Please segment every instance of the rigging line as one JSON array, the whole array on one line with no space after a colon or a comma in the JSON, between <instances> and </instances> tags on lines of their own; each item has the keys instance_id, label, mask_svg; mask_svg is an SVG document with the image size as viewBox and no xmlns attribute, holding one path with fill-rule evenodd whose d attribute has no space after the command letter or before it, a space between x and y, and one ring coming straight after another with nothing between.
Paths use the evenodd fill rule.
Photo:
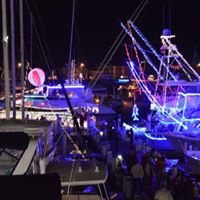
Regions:
<instances>
[{"instance_id":1,"label":"rigging line","mask_svg":"<svg viewBox=\"0 0 200 200\"><path fill-rule=\"evenodd\" d=\"M111 52L115 45L118 41L123 33L123 29L119 34L115 40L113 44L107 53L100 65L98 69L96 75L101 69L101 67L105 67L102 65L106 65L104 63ZM134 13L131 17L134 15L135 15L135 14L139 8L141 3L142 3L142 1L136 9ZM90 86L91 85L93 80L95 80L98 75L96 76L95 76L91 82L90 82L88 86Z\"/></svg>"},{"instance_id":2,"label":"rigging line","mask_svg":"<svg viewBox=\"0 0 200 200\"><path fill-rule=\"evenodd\" d=\"M75 160L76 154L74 154L74 158L72 164L72 166L70 172L69 182L72 182L72 180L75 169L74 166L75 168ZM69 184L67 191L67 198L68 200L71 192L71 190L72 190L70 185Z\"/></svg>"},{"instance_id":3,"label":"rigging line","mask_svg":"<svg viewBox=\"0 0 200 200\"><path fill-rule=\"evenodd\" d=\"M71 82L71 72L72 62L71 64L72 60L72 54L73 48L72 50L73 45L73 41L74 29L74 24L75 12L76 0L73 0L72 16L71 27L70 39L69 50L68 70L68 78Z\"/></svg>"},{"instance_id":4,"label":"rigging line","mask_svg":"<svg viewBox=\"0 0 200 200\"><path fill-rule=\"evenodd\" d=\"M124 30L122 30L117 38L114 43L112 47L110 48L113 48L114 46L117 42L118 38L121 38L119 37L123 34L122 38L120 40L114 50L110 56L108 60L104 65L100 73L96 75L98 76L95 79L94 83L93 83L91 88L93 88L96 83L100 77L104 70L107 66L107 65L112 57L115 53L118 48L122 42L126 35L126 31L125 33ZM135 17L134 16L137 10L138 10L140 5L138 7L131 17L130 19L134 22L138 17L148 2L148 0L146 0L138 12ZM102 64L100 66L98 71L96 72L98 73L99 70L100 72L100 67L102 67L103 63L102 61ZM111 52L112 49L110 49L109 52L107 54ZM105 61L107 57L104 59ZM135 18L133 19L132 19L133 17Z\"/></svg>"},{"instance_id":5,"label":"rigging line","mask_svg":"<svg viewBox=\"0 0 200 200\"><path fill-rule=\"evenodd\" d=\"M112 57L119 46L126 35L123 30L119 33L119 34L115 40L113 44L107 53L100 65L98 69L96 74L98 74L92 79L94 80L91 80L88 86L89 87L95 79L96 80L101 76L101 75L105 68L107 63L109 63L111 57ZM141 2L140 3L130 18L132 20L132 18L136 15L135 19L133 21L135 21L138 16L137 11L140 14L142 10L146 5L148 2L148 0L143 0L145 1ZM118 45L116 46L118 47L115 47L114 53L113 52L106 63L106 60L114 47L116 44ZM122 38L119 42L118 42L118 39L119 40L121 36L122 36ZM99 71L101 71L101 72L100 76L98 75ZM117 42L119 43L117 44L117 43ZM101 69L102 67L102 71ZM96 78L97 76L98 78ZM96 81L94 82L96 83ZM123 37L122 35L123 34Z\"/></svg>"},{"instance_id":6,"label":"rigging line","mask_svg":"<svg viewBox=\"0 0 200 200\"><path fill-rule=\"evenodd\" d=\"M48 61L46 56L45 53L43 46L42 48L42 43L37 30L35 23L33 23L33 25L36 35L37 36L40 47L45 60L49 73L50 75L51 73L51 68Z\"/></svg>"},{"instance_id":7,"label":"rigging line","mask_svg":"<svg viewBox=\"0 0 200 200\"><path fill-rule=\"evenodd\" d=\"M141 38L153 53L161 63L161 59L160 56L152 46L142 33L137 27L136 25L131 22L130 23L131 25L140 38ZM176 78L170 70L169 69L169 73L171 77L175 80L176 80ZM164 62L163 65L166 69L167 71L167 67Z\"/></svg>"},{"instance_id":8,"label":"rigging line","mask_svg":"<svg viewBox=\"0 0 200 200\"><path fill-rule=\"evenodd\" d=\"M199 80L200 78L200 77L198 73L194 70L183 56L178 50L176 46L173 44L171 42L168 38L165 38L167 45L173 49L173 52L174 50L177 54L182 60L185 64L186 65L185 68L187 66Z\"/></svg>"},{"instance_id":9,"label":"rigging line","mask_svg":"<svg viewBox=\"0 0 200 200\"><path fill-rule=\"evenodd\" d=\"M142 49L142 48L130 32L128 32L127 28L121 23L122 28L123 28L130 37L134 39L135 43L135 44L140 51L143 55L144 57L147 61L152 67L157 74L158 74L158 69L157 71L156 65L155 67L151 60L147 55Z\"/></svg>"},{"instance_id":10,"label":"rigging line","mask_svg":"<svg viewBox=\"0 0 200 200\"><path fill-rule=\"evenodd\" d=\"M100 75L99 73L96 79L95 78L95 83L94 81L92 88L95 85L97 81L100 77L106 67L106 66L109 62L111 58L114 54L122 42L123 40L126 35L126 32L125 34L123 30L122 30L119 35L117 39L115 41L112 47L110 48L114 47L114 46L117 42L117 40L121 37L122 33L123 35L121 39L118 43L113 52L110 56L110 58L108 60L104 65L102 69ZM130 19L132 20L133 16L134 18L135 13L136 15L133 21L135 21L141 12L144 7L148 2L148 0L146 0L143 5L140 9L141 10L137 11L139 9L140 5L138 6L136 10L133 14ZM109 53L110 53L112 49L110 49ZM103 64L103 61L101 65L100 68ZM106 60L106 59L107 58L103 59Z\"/></svg>"},{"instance_id":11,"label":"rigging line","mask_svg":"<svg viewBox=\"0 0 200 200\"><path fill-rule=\"evenodd\" d=\"M143 72L141 63L138 53L135 42L134 38L131 38L132 40L133 45L135 53L136 58L139 66L140 71L142 74L142 79L145 80L144 73ZM128 26L128 30L132 35L131 27L129 22L127 22ZM145 83L146 85L146 82Z\"/></svg>"},{"instance_id":12,"label":"rigging line","mask_svg":"<svg viewBox=\"0 0 200 200\"><path fill-rule=\"evenodd\" d=\"M43 56L49 72L50 75L51 73L51 68L47 59L47 57L44 50L40 37L38 31L37 26L36 26L34 18L32 17L32 22L34 30L36 34L37 40L38 38L39 45L41 49L42 53ZM27 0L26 0L26 4L29 12L30 12L30 15L33 16L33 14L31 10ZM45 43L46 49L48 53L49 54L50 54L46 44L46 41ZM50 59L53 64L51 57L50 55L49 57Z\"/></svg>"},{"instance_id":13,"label":"rigging line","mask_svg":"<svg viewBox=\"0 0 200 200\"><path fill-rule=\"evenodd\" d=\"M150 92L146 86L146 85L141 82L139 82L139 84L143 91L151 102L157 105L157 108L166 116L168 116L177 123L181 126L184 126L182 127L187 128L187 126L186 126L180 121L173 116L167 111L165 107L161 106L156 99ZM131 57L128 57L129 60L128 65L132 73L135 78L136 79L141 80L140 76L138 74L134 68L134 65L130 58ZM128 53L127 56L129 56L129 55Z\"/></svg>"},{"instance_id":14,"label":"rigging line","mask_svg":"<svg viewBox=\"0 0 200 200\"><path fill-rule=\"evenodd\" d=\"M183 121L180 121L175 117L168 112L166 108L166 107L163 106L159 104L159 103L156 99L149 91L144 84L141 83L143 82L139 82L140 84L140 86L147 97L150 101L150 102L155 104L157 106L157 110L162 112L162 114L164 114L166 116L170 117L170 118L181 126L185 128L186 130L187 128L188 127L181 122ZM140 80L140 77L134 68L134 65L132 61L130 62L127 62L127 63L131 71L133 76L137 79ZM130 61L130 59L128 60Z\"/></svg>"}]
</instances>

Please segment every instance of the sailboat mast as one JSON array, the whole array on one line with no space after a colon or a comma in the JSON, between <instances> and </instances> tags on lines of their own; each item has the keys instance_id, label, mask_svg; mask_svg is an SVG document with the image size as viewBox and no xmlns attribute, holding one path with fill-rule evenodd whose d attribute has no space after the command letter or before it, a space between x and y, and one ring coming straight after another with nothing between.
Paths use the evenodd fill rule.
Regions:
<instances>
[{"instance_id":1,"label":"sailboat mast","mask_svg":"<svg viewBox=\"0 0 200 200\"><path fill-rule=\"evenodd\" d=\"M6 112L6 119L10 119L10 100L9 102L10 95L9 78L9 67L8 50L8 43L7 26L7 21L6 14L7 16L6 9L6 0L2 0L2 23L3 39L2 38L3 44L3 53L4 71L4 79L5 89L4 87L5 94Z\"/></svg>"},{"instance_id":2,"label":"sailboat mast","mask_svg":"<svg viewBox=\"0 0 200 200\"><path fill-rule=\"evenodd\" d=\"M25 117L24 110L24 80L25 82L24 73L24 34L23 17L23 0L21 0L19 1L19 5L20 21L20 54L21 70L21 88L22 102L22 106L21 110L22 114L22 119L26 118Z\"/></svg>"},{"instance_id":3,"label":"sailboat mast","mask_svg":"<svg viewBox=\"0 0 200 200\"><path fill-rule=\"evenodd\" d=\"M33 30L33 16L31 11L30 16L30 68L32 68L32 55L33 41L33 36L32 38Z\"/></svg>"},{"instance_id":4,"label":"sailboat mast","mask_svg":"<svg viewBox=\"0 0 200 200\"><path fill-rule=\"evenodd\" d=\"M15 53L15 35L14 18L14 0L10 0L10 5L11 21L11 58L12 74L12 93L13 109L13 117L15 120L16 116L16 63L15 58L16 60Z\"/></svg>"},{"instance_id":5,"label":"sailboat mast","mask_svg":"<svg viewBox=\"0 0 200 200\"><path fill-rule=\"evenodd\" d=\"M73 0L73 4L72 15L71 30L70 40L69 53L68 68L68 78L71 83L71 73L72 57L72 50L73 40L74 28L74 24L75 12L76 0Z\"/></svg>"}]
</instances>

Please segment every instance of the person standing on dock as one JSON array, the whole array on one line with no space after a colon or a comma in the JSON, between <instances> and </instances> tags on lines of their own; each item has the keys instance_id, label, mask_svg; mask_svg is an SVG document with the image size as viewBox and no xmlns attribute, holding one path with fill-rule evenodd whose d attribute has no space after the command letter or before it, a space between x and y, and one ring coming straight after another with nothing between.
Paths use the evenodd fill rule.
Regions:
<instances>
[{"instance_id":1,"label":"person standing on dock","mask_svg":"<svg viewBox=\"0 0 200 200\"><path fill-rule=\"evenodd\" d=\"M84 128L84 123L86 116L85 118L86 114L84 108L82 108L80 114L79 112L80 126L82 128Z\"/></svg>"},{"instance_id":2,"label":"person standing on dock","mask_svg":"<svg viewBox=\"0 0 200 200\"><path fill-rule=\"evenodd\" d=\"M133 158L133 165L131 169L131 174L133 178L133 185L134 195L139 194L141 194L143 191L143 183L144 171L141 165L138 161L136 154Z\"/></svg>"},{"instance_id":3,"label":"person standing on dock","mask_svg":"<svg viewBox=\"0 0 200 200\"><path fill-rule=\"evenodd\" d=\"M154 200L174 200L174 199L171 194L171 192L167 189L166 184L166 182L164 181L162 181L160 187L160 188L155 194Z\"/></svg>"},{"instance_id":4,"label":"person standing on dock","mask_svg":"<svg viewBox=\"0 0 200 200\"><path fill-rule=\"evenodd\" d=\"M155 167L156 181L156 185L158 186L160 185L162 180L165 178L166 174L166 162L165 157L163 154L161 157L160 155L157 159Z\"/></svg>"},{"instance_id":5,"label":"person standing on dock","mask_svg":"<svg viewBox=\"0 0 200 200\"><path fill-rule=\"evenodd\" d=\"M134 137L134 132L132 128L129 128L131 129L127 131L127 134L126 132L128 139L129 137L130 145L130 150L135 150Z\"/></svg>"}]
</instances>

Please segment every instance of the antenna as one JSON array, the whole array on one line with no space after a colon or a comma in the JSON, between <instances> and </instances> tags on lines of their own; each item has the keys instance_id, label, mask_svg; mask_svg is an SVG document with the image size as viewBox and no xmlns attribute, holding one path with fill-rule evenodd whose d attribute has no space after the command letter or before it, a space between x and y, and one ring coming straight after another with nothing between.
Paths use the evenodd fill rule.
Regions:
<instances>
[{"instance_id":1,"label":"antenna","mask_svg":"<svg viewBox=\"0 0 200 200\"><path fill-rule=\"evenodd\" d=\"M71 59L72 55L72 48L73 42L74 26L74 22L75 12L76 0L73 0L73 4L72 15L71 30L70 40L69 53L68 68L68 78L71 82L71 69L72 57Z\"/></svg>"},{"instance_id":2,"label":"antenna","mask_svg":"<svg viewBox=\"0 0 200 200\"><path fill-rule=\"evenodd\" d=\"M170 29L171 29L171 0L163 0L163 29L167 28Z\"/></svg>"}]
</instances>

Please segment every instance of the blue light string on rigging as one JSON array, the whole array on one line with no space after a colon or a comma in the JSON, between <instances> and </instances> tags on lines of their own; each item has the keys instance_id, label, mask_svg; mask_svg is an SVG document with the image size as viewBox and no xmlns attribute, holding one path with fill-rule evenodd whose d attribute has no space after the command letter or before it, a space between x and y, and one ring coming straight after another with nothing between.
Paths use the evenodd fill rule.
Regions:
<instances>
[{"instance_id":1,"label":"blue light string on rigging","mask_svg":"<svg viewBox=\"0 0 200 200\"><path fill-rule=\"evenodd\" d=\"M155 98L150 92L146 86L141 82L143 81L139 81L140 87L141 87L143 92L145 93L147 97L150 101L152 103L156 105L157 110L166 116L170 117L173 120L178 124L183 127L183 128L187 130L188 127L185 125L180 121L173 116L168 112L167 111L165 107L161 106ZM134 69L134 63L131 61L127 62L128 65L131 70L132 73L135 79L141 80L140 76L138 74Z\"/></svg>"},{"instance_id":2,"label":"blue light string on rigging","mask_svg":"<svg viewBox=\"0 0 200 200\"><path fill-rule=\"evenodd\" d=\"M125 26L121 23L121 25L122 27L131 38L133 40L134 40L137 47L141 52L149 64L150 64L157 74L159 73L157 69L151 61L150 59L147 55L142 49L142 48L132 35L130 33Z\"/></svg>"},{"instance_id":3,"label":"blue light string on rigging","mask_svg":"<svg viewBox=\"0 0 200 200\"><path fill-rule=\"evenodd\" d=\"M149 92L148 88L143 85L142 81L139 82L139 83L143 91L146 95L150 101L152 103L156 104L158 111L159 111L165 115L169 117L176 122L185 129L187 129L187 126L185 125L180 121L174 117L168 112L167 112L166 108L160 105L153 95ZM142 49L141 47L137 42L133 36L121 22L121 25L126 32L131 38L133 40L134 40L137 47L143 54L143 56L148 60L146 61L150 60L146 54ZM133 73L134 68L134 64L129 57L129 62L127 62L128 65L131 70L132 73L136 80L141 80L140 76L138 75L136 71L134 72ZM157 70L153 64L152 62L152 65L155 69L156 73L157 71ZM151 61L148 63L151 64Z\"/></svg>"},{"instance_id":4,"label":"blue light string on rigging","mask_svg":"<svg viewBox=\"0 0 200 200\"><path fill-rule=\"evenodd\" d=\"M166 41L169 46L173 46L174 47L174 51L178 54L181 59L182 57L182 59L185 63L187 67L191 70L198 79L200 79L200 77L197 72L193 69L187 61L183 56L177 49L170 41L170 40L166 38Z\"/></svg>"},{"instance_id":5,"label":"blue light string on rigging","mask_svg":"<svg viewBox=\"0 0 200 200\"><path fill-rule=\"evenodd\" d=\"M162 61L161 57L151 45L145 37L141 32L136 26L137 25L134 25L130 20L129 22L130 24L135 31L138 35L143 41L150 49L158 59L161 63ZM176 81L178 80L176 78L173 74L168 68L165 64L164 62L163 65L169 73L172 78Z\"/></svg>"}]
</instances>

